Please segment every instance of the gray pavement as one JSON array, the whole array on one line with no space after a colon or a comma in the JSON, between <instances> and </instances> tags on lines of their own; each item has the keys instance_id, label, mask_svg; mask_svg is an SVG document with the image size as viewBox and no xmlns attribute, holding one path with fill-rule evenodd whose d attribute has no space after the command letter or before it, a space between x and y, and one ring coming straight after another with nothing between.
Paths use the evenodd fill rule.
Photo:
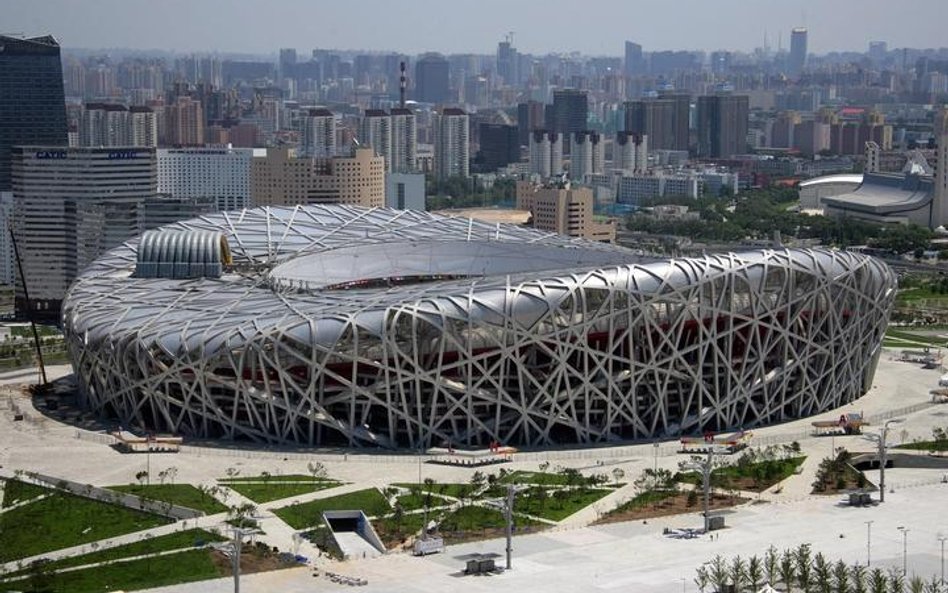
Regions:
<instances>
[{"instance_id":1,"label":"gray pavement","mask_svg":"<svg viewBox=\"0 0 948 593\"><path fill-rule=\"evenodd\" d=\"M771 544L782 550L807 541L830 558L865 562L867 520L872 520L872 564L901 565L901 524L909 528L909 569L928 576L938 568L937 534L948 530L939 502L948 492L941 470L894 469L887 472L887 482L893 489L884 505L859 510L837 505L837 497L814 497L808 493L819 461L837 447L870 452L873 446L864 437L810 437L810 418L754 431L757 444L799 441L808 459L799 474L760 496L761 503L749 504L727 515L729 526L717 539L676 540L661 535L663 527L698 527L701 517L689 515L587 528L598 515L634 496L634 488L629 484L543 533L515 538L514 571L494 577L456 577L462 562L456 557L471 552L503 552L503 541L478 542L449 548L445 554L419 559L404 553L390 553L380 558L340 562L318 561L320 568L370 580L366 591L430 591L447 588L472 591L521 588L524 592L597 590L676 591L696 589L692 581L695 567L715 555L760 554ZM152 475L172 465L178 469L177 482L211 483L232 466L244 475L306 473L307 456L259 449L196 449L186 454L123 455L96 441L96 436L52 420L29 408L29 401L13 385L23 378L0 376L0 465L7 471L27 469L98 485L134 482L134 474L150 464ZM933 427L948 427L948 406L929 406L928 390L935 387L942 370L928 370L894 360L896 352L883 354L872 390L859 401L817 417L826 420L846 411L883 418L912 409L889 437L896 441L928 438ZM311 458L323 460L330 476L350 484L295 498L302 501L393 482L415 482L426 476L441 482L467 482L474 470L461 467L420 465L415 457L336 455L314 450ZM507 469L537 470L539 461L577 468L588 474L623 468L628 484L646 467L678 468L677 444L672 441L654 447L651 443L605 449L579 449L517 454ZM310 570L298 569L243 577L244 591L293 591L333 590L339 587L325 579L313 579ZM258 506L271 542L286 550L293 546L293 531L272 516L272 508L292 503L292 499ZM207 593L233 590L227 579L157 590ZM25 421L13 422L5 399L11 396L28 415ZM227 504L238 501L232 493Z\"/></svg>"}]
</instances>

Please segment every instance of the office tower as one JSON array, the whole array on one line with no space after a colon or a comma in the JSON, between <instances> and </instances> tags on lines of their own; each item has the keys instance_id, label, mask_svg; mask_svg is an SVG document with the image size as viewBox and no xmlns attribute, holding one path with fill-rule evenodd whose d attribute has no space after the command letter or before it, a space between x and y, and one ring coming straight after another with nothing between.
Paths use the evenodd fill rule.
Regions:
<instances>
[{"instance_id":1,"label":"office tower","mask_svg":"<svg viewBox=\"0 0 948 593\"><path fill-rule=\"evenodd\" d=\"M0 191L11 191L11 152L13 147L19 145L52 145L65 147L68 141L62 67L60 59L60 46L52 36L22 39L0 35L0 141Z\"/></svg>"},{"instance_id":2,"label":"office tower","mask_svg":"<svg viewBox=\"0 0 948 593\"><path fill-rule=\"evenodd\" d=\"M295 73L293 72L297 62L297 53L295 48L281 48L279 51L278 76L282 79L293 78Z\"/></svg>"},{"instance_id":3,"label":"office tower","mask_svg":"<svg viewBox=\"0 0 948 593\"><path fill-rule=\"evenodd\" d=\"M329 110L322 108L308 110L300 119L300 148L301 156L308 157L326 158L335 156L337 152L336 139L336 122L334 114Z\"/></svg>"},{"instance_id":4,"label":"office tower","mask_svg":"<svg viewBox=\"0 0 948 593\"><path fill-rule=\"evenodd\" d=\"M746 151L749 110L749 101L747 96L723 95L699 96L697 118L698 156L705 158L727 158Z\"/></svg>"},{"instance_id":5,"label":"office tower","mask_svg":"<svg viewBox=\"0 0 948 593\"><path fill-rule=\"evenodd\" d=\"M0 232L0 285L7 286L13 286L16 278L14 252L9 231L5 232ZM13 208L14 204L12 191L0 191L0 227L7 230L11 227L13 220Z\"/></svg>"},{"instance_id":6,"label":"office tower","mask_svg":"<svg viewBox=\"0 0 948 593\"><path fill-rule=\"evenodd\" d=\"M659 101L667 101L671 103L670 137L672 144L668 149L687 151L690 147L690 129L691 95L686 93L671 91L661 91L659 94Z\"/></svg>"},{"instance_id":7,"label":"office tower","mask_svg":"<svg viewBox=\"0 0 948 593\"><path fill-rule=\"evenodd\" d=\"M687 150L688 142L681 148L678 132L682 129L687 133L687 125L680 125L675 121L678 114L677 105L675 101L668 99L647 99L639 101L633 101L625 103L624 129L629 132L648 136L651 149L660 150Z\"/></svg>"},{"instance_id":8,"label":"office tower","mask_svg":"<svg viewBox=\"0 0 948 593\"><path fill-rule=\"evenodd\" d=\"M806 28L794 28L791 33L790 52L788 58L788 73L793 76L798 76L802 73L806 66L807 54L807 37L808 33Z\"/></svg>"},{"instance_id":9,"label":"office tower","mask_svg":"<svg viewBox=\"0 0 948 593\"><path fill-rule=\"evenodd\" d=\"M552 119L546 123L549 130L564 134L564 152L569 152L569 133L587 130L588 108L588 100L586 91L573 89L554 90L552 108L550 114Z\"/></svg>"},{"instance_id":10,"label":"office tower","mask_svg":"<svg viewBox=\"0 0 948 593\"><path fill-rule=\"evenodd\" d=\"M642 76L646 74L646 66L642 46L631 41L625 41L625 53L624 66L626 76L631 77Z\"/></svg>"},{"instance_id":11,"label":"office tower","mask_svg":"<svg viewBox=\"0 0 948 593\"><path fill-rule=\"evenodd\" d=\"M529 172L539 176L543 179L563 174L563 162L562 134L545 130L535 130L530 133L529 146Z\"/></svg>"},{"instance_id":12,"label":"office tower","mask_svg":"<svg viewBox=\"0 0 948 593\"><path fill-rule=\"evenodd\" d=\"M536 185L530 182L518 181L516 191L516 206L518 210L530 211L534 228L572 237L578 237L603 242L614 242L616 235L616 224L614 220L604 223L597 222L594 216L594 197L592 189L554 182L548 185Z\"/></svg>"},{"instance_id":13,"label":"office tower","mask_svg":"<svg viewBox=\"0 0 948 593\"><path fill-rule=\"evenodd\" d=\"M508 36L507 40L498 43L496 59L496 64L497 74L504 83L509 86L516 86L519 82L519 55L516 49L512 45L512 39Z\"/></svg>"},{"instance_id":14,"label":"office tower","mask_svg":"<svg viewBox=\"0 0 948 593\"><path fill-rule=\"evenodd\" d=\"M250 148L198 148L158 149L157 154L157 193L181 199L211 198L216 211L238 210L252 206L250 186L250 173L254 150Z\"/></svg>"},{"instance_id":15,"label":"office tower","mask_svg":"<svg viewBox=\"0 0 948 593\"><path fill-rule=\"evenodd\" d=\"M479 150L476 160L479 170L483 172L491 172L504 167L511 163L519 162L520 157L520 147L518 139L518 127L510 125L487 123L480 123L478 128L479 134Z\"/></svg>"},{"instance_id":16,"label":"office tower","mask_svg":"<svg viewBox=\"0 0 948 593\"><path fill-rule=\"evenodd\" d=\"M179 96L172 105L165 107L166 136L164 144L174 146L202 146L204 142L204 117L201 103L186 96Z\"/></svg>"},{"instance_id":17,"label":"office tower","mask_svg":"<svg viewBox=\"0 0 948 593\"><path fill-rule=\"evenodd\" d=\"M449 74L449 63L441 54L431 53L423 55L415 64L414 96L416 101L424 103L444 103L450 101Z\"/></svg>"},{"instance_id":18,"label":"office tower","mask_svg":"<svg viewBox=\"0 0 948 593\"><path fill-rule=\"evenodd\" d=\"M645 173L648 168L648 141L647 136L633 132L621 131L616 134L616 141L614 145L614 168L638 174Z\"/></svg>"},{"instance_id":19,"label":"office tower","mask_svg":"<svg viewBox=\"0 0 948 593\"><path fill-rule=\"evenodd\" d=\"M530 142L530 135L532 131L545 128L545 107L544 103L537 101L530 101L518 104L518 140L521 146L528 146Z\"/></svg>"},{"instance_id":20,"label":"office tower","mask_svg":"<svg viewBox=\"0 0 948 593\"><path fill-rule=\"evenodd\" d=\"M869 41L868 54L870 59L877 65L882 64L885 60L888 50L887 42L883 41Z\"/></svg>"},{"instance_id":21,"label":"office tower","mask_svg":"<svg viewBox=\"0 0 948 593\"><path fill-rule=\"evenodd\" d=\"M716 51L711 53L710 58L710 65L712 73L723 75L729 73L730 70L731 56L730 52L724 51Z\"/></svg>"},{"instance_id":22,"label":"office tower","mask_svg":"<svg viewBox=\"0 0 948 593\"><path fill-rule=\"evenodd\" d=\"M376 155L385 158L385 172L391 172L392 168L392 118L385 110L375 109L367 109L360 122L360 131L358 139L360 145L373 148Z\"/></svg>"},{"instance_id":23,"label":"office tower","mask_svg":"<svg viewBox=\"0 0 948 593\"><path fill-rule=\"evenodd\" d=\"M469 116L460 108L445 108L434 117L435 147L434 165L436 179L443 181L454 176L469 177Z\"/></svg>"},{"instance_id":24,"label":"office tower","mask_svg":"<svg viewBox=\"0 0 948 593\"><path fill-rule=\"evenodd\" d=\"M599 133L589 131L573 132L571 139L572 151L569 172L571 181L583 182L586 175L601 174L604 168L604 149L605 145Z\"/></svg>"},{"instance_id":25,"label":"office tower","mask_svg":"<svg viewBox=\"0 0 948 593\"><path fill-rule=\"evenodd\" d=\"M802 122L802 117L798 112L791 110L779 112L775 119L771 130L769 146L773 148L791 148L794 144L794 133L797 125Z\"/></svg>"},{"instance_id":26,"label":"office tower","mask_svg":"<svg viewBox=\"0 0 948 593\"><path fill-rule=\"evenodd\" d=\"M812 157L824 150L830 149L831 141L831 128L830 124L810 119L799 123L795 127L792 146L800 152L803 156Z\"/></svg>"},{"instance_id":27,"label":"office tower","mask_svg":"<svg viewBox=\"0 0 948 593\"><path fill-rule=\"evenodd\" d=\"M145 200L154 197L157 187L156 152L154 148L131 147L115 148L78 148L27 146L14 149L12 170L15 232L31 299L31 307L37 315L54 319L58 316L60 302L70 284L83 269L101 254L142 233L142 207ZM17 310L24 311L22 283L17 283Z\"/></svg>"},{"instance_id":28,"label":"office tower","mask_svg":"<svg viewBox=\"0 0 948 593\"><path fill-rule=\"evenodd\" d=\"M385 162L383 157L376 156L372 148L357 148L348 156L338 156L330 158L298 158L290 149L267 149L266 155L254 156L251 167L251 193L254 205L285 206L302 204L335 203L351 204L368 208L383 207L385 200Z\"/></svg>"},{"instance_id":29,"label":"office tower","mask_svg":"<svg viewBox=\"0 0 948 593\"><path fill-rule=\"evenodd\" d=\"M392 173L407 173L416 171L417 143L417 132L415 115L411 110L403 108L393 108L391 112L391 143L392 149L390 161Z\"/></svg>"}]
</instances>

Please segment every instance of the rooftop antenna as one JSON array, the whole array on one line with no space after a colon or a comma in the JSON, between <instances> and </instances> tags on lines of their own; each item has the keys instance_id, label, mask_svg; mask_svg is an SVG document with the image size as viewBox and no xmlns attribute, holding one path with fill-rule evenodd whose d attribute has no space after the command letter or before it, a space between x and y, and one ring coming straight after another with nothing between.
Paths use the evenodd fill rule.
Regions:
<instances>
[{"instance_id":1,"label":"rooftop antenna","mask_svg":"<svg viewBox=\"0 0 948 593\"><path fill-rule=\"evenodd\" d=\"M513 47L514 41L514 31L509 31L506 36L506 39L512 48Z\"/></svg>"},{"instance_id":2,"label":"rooftop antenna","mask_svg":"<svg viewBox=\"0 0 948 593\"><path fill-rule=\"evenodd\" d=\"M400 101L400 108L404 109L405 108L406 82L406 62L401 60L400 65L400 77L399 81Z\"/></svg>"}]
</instances>

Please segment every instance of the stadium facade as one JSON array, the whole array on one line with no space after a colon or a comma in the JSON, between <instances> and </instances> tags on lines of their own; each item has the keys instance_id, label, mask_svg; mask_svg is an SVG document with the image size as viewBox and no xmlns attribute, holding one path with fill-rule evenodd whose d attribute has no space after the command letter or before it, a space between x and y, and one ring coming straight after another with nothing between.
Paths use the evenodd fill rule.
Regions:
<instances>
[{"instance_id":1,"label":"stadium facade","mask_svg":"<svg viewBox=\"0 0 948 593\"><path fill-rule=\"evenodd\" d=\"M896 279L885 263L855 253L811 249L773 249L666 260L646 259L626 249L509 225L494 225L412 211L316 205L226 212L170 225L107 253L82 274L68 292L63 311L65 336L86 405L127 425L197 437L247 439L267 443L415 448L442 445L483 446L492 442L529 447L614 442L767 425L814 414L852 402L870 388L895 291Z\"/></svg>"}]
</instances>

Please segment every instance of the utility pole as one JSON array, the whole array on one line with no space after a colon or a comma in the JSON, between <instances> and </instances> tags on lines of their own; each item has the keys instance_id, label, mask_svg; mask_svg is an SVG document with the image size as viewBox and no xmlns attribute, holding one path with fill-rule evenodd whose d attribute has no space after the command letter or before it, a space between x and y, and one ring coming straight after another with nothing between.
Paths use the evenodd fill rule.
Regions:
<instances>
[{"instance_id":1,"label":"utility pole","mask_svg":"<svg viewBox=\"0 0 948 593\"><path fill-rule=\"evenodd\" d=\"M903 576L907 576L907 535L910 530L903 526L899 526L897 529L902 532L903 540L903 553L902 572Z\"/></svg>"},{"instance_id":2,"label":"utility pole","mask_svg":"<svg viewBox=\"0 0 948 593\"><path fill-rule=\"evenodd\" d=\"M871 565L871 526L874 521L870 520L865 522L867 526L867 567Z\"/></svg>"},{"instance_id":3,"label":"utility pole","mask_svg":"<svg viewBox=\"0 0 948 593\"><path fill-rule=\"evenodd\" d=\"M948 540L948 537L943 536L939 536L938 540L940 543L941 555L940 559L941 563L941 583L944 587L945 577L945 541Z\"/></svg>"},{"instance_id":4,"label":"utility pole","mask_svg":"<svg viewBox=\"0 0 948 593\"><path fill-rule=\"evenodd\" d=\"M36 327L32 306L29 296L26 279L23 269L22 262L20 258L15 236L11 225L9 231L19 274L20 280L22 284L27 314L30 322L35 344L41 376L41 387L45 387L48 383L43 357L41 349L41 345Z\"/></svg>"},{"instance_id":5,"label":"utility pole","mask_svg":"<svg viewBox=\"0 0 948 593\"><path fill-rule=\"evenodd\" d=\"M881 431L877 434L866 434L867 438L877 443L878 447L878 453L880 469L880 480L879 484L880 488L880 503L885 502L885 469L887 461L887 437L890 424L900 423L904 420L896 417L885 422Z\"/></svg>"},{"instance_id":6,"label":"utility pole","mask_svg":"<svg viewBox=\"0 0 948 593\"><path fill-rule=\"evenodd\" d=\"M236 525L233 529L233 549L232 562L234 581L234 593L240 593L240 561L243 536L251 532Z\"/></svg>"},{"instance_id":7,"label":"utility pole","mask_svg":"<svg viewBox=\"0 0 948 593\"><path fill-rule=\"evenodd\" d=\"M710 500L710 479L713 467L713 460L714 450L713 446L709 446L706 459L702 461L696 460L683 463L681 468L701 472L702 477L703 497L704 532L707 533L710 531L710 518L709 514Z\"/></svg>"},{"instance_id":8,"label":"utility pole","mask_svg":"<svg viewBox=\"0 0 948 593\"><path fill-rule=\"evenodd\" d=\"M507 496L505 509L506 529L506 570L511 570L512 566L512 539L513 517L513 510L515 494L515 488L513 484L509 484L507 488Z\"/></svg>"}]
</instances>

